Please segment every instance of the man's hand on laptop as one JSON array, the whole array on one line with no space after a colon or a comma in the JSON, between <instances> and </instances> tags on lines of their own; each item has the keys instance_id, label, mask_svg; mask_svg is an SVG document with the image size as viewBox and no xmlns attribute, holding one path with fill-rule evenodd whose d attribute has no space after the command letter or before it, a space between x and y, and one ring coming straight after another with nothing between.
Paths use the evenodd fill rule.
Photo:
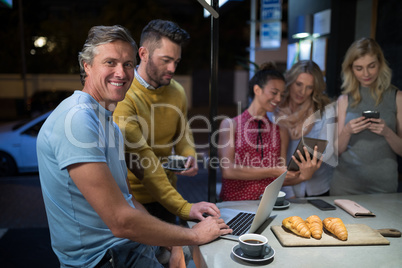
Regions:
<instances>
[{"instance_id":1,"label":"man's hand on laptop","mask_svg":"<svg viewBox=\"0 0 402 268\"><path fill-rule=\"evenodd\" d=\"M233 232L232 231L225 223L222 219L214 217L208 217L201 221L192 227L193 230L195 230L198 238L198 244L204 244L213 240L223 235L229 234Z\"/></svg>"},{"instance_id":2,"label":"man's hand on laptop","mask_svg":"<svg viewBox=\"0 0 402 268\"><path fill-rule=\"evenodd\" d=\"M191 209L190 212L189 217L192 219L196 219L201 221L205 219L206 218L202 215L205 215L211 216L215 218L220 218L220 211L218 207L215 204L207 202L199 202L193 204Z\"/></svg>"}]
</instances>

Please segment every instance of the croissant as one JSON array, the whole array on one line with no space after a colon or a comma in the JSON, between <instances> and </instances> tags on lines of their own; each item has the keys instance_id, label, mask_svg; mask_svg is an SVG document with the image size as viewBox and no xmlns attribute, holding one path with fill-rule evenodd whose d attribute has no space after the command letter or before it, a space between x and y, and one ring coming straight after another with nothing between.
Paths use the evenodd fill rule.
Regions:
<instances>
[{"instance_id":1,"label":"croissant","mask_svg":"<svg viewBox=\"0 0 402 268\"><path fill-rule=\"evenodd\" d=\"M292 217L285 218L282 222L283 226L291 231L296 234L303 237L310 238L311 234L310 230L303 219L298 216L290 216Z\"/></svg>"},{"instance_id":2,"label":"croissant","mask_svg":"<svg viewBox=\"0 0 402 268\"><path fill-rule=\"evenodd\" d=\"M321 219L316 215L311 215L306 219L306 223L308 227L310 230L312 237L316 239L321 239L323 231L323 224Z\"/></svg>"},{"instance_id":3,"label":"croissant","mask_svg":"<svg viewBox=\"0 0 402 268\"><path fill-rule=\"evenodd\" d=\"M325 228L334 235L341 240L345 241L348 237L348 233L346 228L344 224L340 218L337 218L329 217L325 219L324 218L323 223Z\"/></svg>"}]
</instances>

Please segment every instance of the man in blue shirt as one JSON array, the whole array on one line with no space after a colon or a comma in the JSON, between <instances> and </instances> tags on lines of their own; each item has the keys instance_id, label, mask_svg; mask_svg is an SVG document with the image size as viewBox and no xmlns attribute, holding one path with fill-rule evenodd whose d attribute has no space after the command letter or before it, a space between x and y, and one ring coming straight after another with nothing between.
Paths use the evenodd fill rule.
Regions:
<instances>
[{"instance_id":1,"label":"man in blue shirt","mask_svg":"<svg viewBox=\"0 0 402 268\"><path fill-rule=\"evenodd\" d=\"M120 26L94 26L89 32L88 37L79 58L81 73L82 91L77 91L58 106L45 122L38 136L37 145L40 180L48 219L52 245L62 267L163 267L158 261L159 246L168 247L172 253L170 263L175 266L183 265L184 260L181 246L203 244L231 231L223 221L209 216L191 229L169 224L151 216L131 194L127 182L127 170L124 158L123 137L112 116L117 103L123 99L134 77L137 47L135 42L125 28Z\"/></svg>"}]
</instances>

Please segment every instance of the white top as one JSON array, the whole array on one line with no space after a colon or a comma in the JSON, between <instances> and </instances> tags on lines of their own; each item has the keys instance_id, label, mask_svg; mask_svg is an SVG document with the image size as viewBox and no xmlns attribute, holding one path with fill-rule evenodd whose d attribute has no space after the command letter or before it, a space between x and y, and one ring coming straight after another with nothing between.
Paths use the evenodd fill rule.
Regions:
<instances>
[{"instance_id":1,"label":"white top","mask_svg":"<svg viewBox=\"0 0 402 268\"><path fill-rule=\"evenodd\" d=\"M327 147L324 153L323 162L320 168L313 175L311 179L296 185L283 187L282 190L287 193L287 198L294 197L301 197L325 194L330 188L330 183L334 168L337 164L337 155L335 152L336 148L334 144L336 129L336 115L335 102L326 106L322 117L320 116L320 112L318 111L313 114L317 118L311 130L306 136L306 137L322 139L328 141ZM289 142L286 161L289 162L300 140L301 139L291 140ZM269 119L274 122L273 113L267 113Z\"/></svg>"}]
</instances>

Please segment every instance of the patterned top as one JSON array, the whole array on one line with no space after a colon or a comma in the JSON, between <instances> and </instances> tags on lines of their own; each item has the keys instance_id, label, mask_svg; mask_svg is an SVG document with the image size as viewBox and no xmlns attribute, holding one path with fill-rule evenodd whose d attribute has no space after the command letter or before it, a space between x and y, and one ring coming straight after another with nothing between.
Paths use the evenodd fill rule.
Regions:
<instances>
[{"instance_id":1,"label":"patterned top","mask_svg":"<svg viewBox=\"0 0 402 268\"><path fill-rule=\"evenodd\" d=\"M274 167L280 164L280 148L281 144L279 127L271 122L266 115L259 120L251 116L247 109L240 115L234 118L236 124L235 139L235 165L254 167ZM222 201L249 200L258 200L263 193L266 186L277 178L274 177L257 180L238 180L222 178L222 187L220 197Z\"/></svg>"}]
</instances>

